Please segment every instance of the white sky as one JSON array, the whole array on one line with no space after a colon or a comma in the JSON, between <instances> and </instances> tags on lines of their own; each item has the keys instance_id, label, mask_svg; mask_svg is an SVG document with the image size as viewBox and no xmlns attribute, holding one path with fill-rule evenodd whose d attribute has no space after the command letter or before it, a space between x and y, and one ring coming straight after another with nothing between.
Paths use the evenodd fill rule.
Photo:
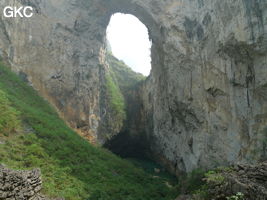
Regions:
<instances>
[{"instance_id":1,"label":"white sky","mask_svg":"<svg viewBox=\"0 0 267 200\"><path fill-rule=\"evenodd\" d=\"M150 74L151 64L151 58L150 53L151 43L149 40L148 31L146 27L139 19L132 15L119 13L117 13L112 16L108 27L107 28L107 38L110 43L112 50L113 55L119 59L124 61L127 65L133 69L134 71L139 72L147 76Z\"/></svg>"}]
</instances>

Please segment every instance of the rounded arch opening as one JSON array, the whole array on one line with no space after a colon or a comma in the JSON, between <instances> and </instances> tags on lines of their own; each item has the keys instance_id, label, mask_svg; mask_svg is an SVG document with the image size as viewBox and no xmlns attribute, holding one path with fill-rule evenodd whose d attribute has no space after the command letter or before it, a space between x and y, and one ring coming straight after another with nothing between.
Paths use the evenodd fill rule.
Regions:
<instances>
[{"instance_id":1,"label":"rounded arch opening","mask_svg":"<svg viewBox=\"0 0 267 200\"><path fill-rule=\"evenodd\" d=\"M151 27L155 23L143 23L143 21L147 22L143 17L143 15L136 15L139 13L125 12L127 13L117 12L111 15L106 27L106 61L108 68L107 73L113 80L113 81L118 87L123 97L125 105L125 112L126 116L121 127L118 132L105 142L104 146L116 154L126 158L141 158L143 159L147 157L148 147L143 125L144 124L143 119L141 116L142 108L142 102L140 92L145 79L150 79L152 76L152 62L153 50L156 46L152 42ZM116 57L119 61L123 61L127 66L120 65L123 69L121 70L113 64L118 62L112 58ZM133 70L125 70L128 66ZM146 19L150 19L148 16ZM136 124L140 124L137 127ZM112 56L108 53L110 52Z\"/></svg>"},{"instance_id":2,"label":"rounded arch opening","mask_svg":"<svg viewBox=\"0 0 267 200\"><path fill-rule=\"evenodd\" d=\"M115 153L123 157L134 157L149 158L150 156L149 133L153 128L149 120L149 125L146 125L146 120L142 115L144 105L142 104L143 98L141 95L144 84L149 82L155 78L156 72L163 68L163 60L162 48L164 32L163 27L159 26L157 22L151 14L145 7L123 0L111 0L109 4L105 4L108 8L104 16L101 20L100 24L103 32L101 32L102 40L102 47L104 47L104 51L99 52L105 54L105 59L101 60L107 68L108 69L103 74L112 77L114 82L118 84L119 89L120 89L125 100L125 105L126 117L123 121L123 125L118 132L112 130L108 132L114 133L109 139L104 141L103 146ZM147 40L149 44L150 69L146 75L150 74L145 81L139 81L139 84L133 84L138 87L129 87L128 83L120 85L122 79L117 77L117 74L112 66L112 65L108 50L112 50L112 47L108 45L107 38L107 30L112 19L118 13L122 15L130 15L145 27ZM106 118L109 124L109 119L106 114ZM122 80L130 80L127 78ZM153 91L149 92L153 94ZM144 78L140 79L144 80ZM114 116L112 116L113 120Z\"/></svg>"},{"instance_id":3,"label":"rounded arch opening","mask_svg":"<svg viewBox=\"0 0 267 200\"><path fill-rule=\"evenodd\" d=\"M106 30L107 46L108 51L114 55L117 58L122 61L134 71L142 74L146 76L150 75L151 67L151 53L152 41L149 36L149 32L147 27L135 16L131 14L126 14L117 12L112 15L109 23Z\"/></svg>"}]
</instances>

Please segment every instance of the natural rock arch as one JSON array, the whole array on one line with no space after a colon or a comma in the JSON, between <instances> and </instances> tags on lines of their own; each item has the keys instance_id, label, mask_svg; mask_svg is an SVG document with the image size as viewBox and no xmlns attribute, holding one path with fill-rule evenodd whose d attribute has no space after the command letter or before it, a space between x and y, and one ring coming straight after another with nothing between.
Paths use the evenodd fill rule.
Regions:
<instances>
[{"instance_id":1,"label":"natural rock arch","mask_svg":"<svg viewBox=\"0 0 267 200\"><path fill-rule=\"evenodd\" d=\"M111 1L102 1L97 3L97 8L105 14L97 19L98 34L101 39L96 51L99 52L99 57L100 65L103 66L102 74L104 74L108 67L106 66L105 55L106 29L113 14L118 13L130 14L138 18L148 29L148 33L151 41L152 41L151 54L151 68L152 66L151 74L155 73L163 68L163 58L164 54L162 54L162 44L164 40L164 33L163 26L159 25L154 18L149 8L142 4L142 2L125 1L119 0L115 0ZM115 130L110 129L110 124L109 119L106 119L106 113L107 102L103 102L102 111L100 111L100 118L101 118L99 127L98 132L96 136L99 143L103 144L107 141L106 136L110 137L121 132L118 128ZM152 96L151 94L153 91L149 91L150 97ZM152 130L152 126L150 126L148 130ZM101 115L101 113L105 113L105 115ZM84 18L83 21L87 21ZM103 94L104 97L107 94ZM147 127L142 127L145 129Z\"/></svg>"},{"instance_id":2,"label":"natural rock arch","mask_svg":"<svg viewBox=\"0 0 267 200\"><path fill-rule=\"evenodd\" d=\"M85 138L94 139L109 132L103 119L105 105L103 87L106 70L105 66L104 45L105 32L111 15L116 12L128 13L136 16L148 27L153 44L152 49L152 74L142 89L143 113L151 148L157 159L166 164L175 172L192 170L198 167L206 168L238 162L256 161L265 158L267 154L263 141L264 136L263 131L267 124L266 111L266 33L267 27L266 14L266 1L250 1L192 0L83 0L37 1L15 0L14 5L32 5L36 12L32 19L0 19L0 43L1 57L10 63L13 71L23 75L25 79L37 89L39 93L52 103L71 126L78 129ZM1 10L8 4L8 0L1 0L0 5Z\"/></svg>"},{"instance_id":3,"label":"natural rock arch","mask_svg":"<svg viewBox=\"0 0 267 200\"><path fill-rule=\"evenodd\" d=\"M101 20L100 24L102 24L101 31L103 36L103 45L105 42L105 31L109 23L110 19L113 14L118 13L130 14L136 17L148 28L149 36L152 41L151 55L152 59L152 68L157 68L157 66L161 65L160 53L159 52L162 47L162 43L164 39L163 29L162 25L158 24L150 12L150 10L143 5L139 3L133 1L129 1L117 0L107 1L103 0L101 6L106 11L105 15L101 18L99 19Z\"/></svg>"}]
</instances>

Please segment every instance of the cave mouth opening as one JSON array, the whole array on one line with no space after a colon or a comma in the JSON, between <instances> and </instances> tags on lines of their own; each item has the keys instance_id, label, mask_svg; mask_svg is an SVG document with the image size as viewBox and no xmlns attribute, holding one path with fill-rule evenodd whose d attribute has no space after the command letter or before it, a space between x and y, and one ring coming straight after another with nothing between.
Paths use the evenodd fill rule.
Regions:
<instances>
[{"instance_id":1,"label":"cave mouth opening","mask_svg":"<svg viewBox=\"0 0 267 200\"><path fill-rule=\"evenodd\" d=\"M121 13L114 13L111 17L106 32L107 44L107 48L117 59L121 60L135 72L143 74L145 76L149 76L151 69L151 53L152 41L149 36L148 28L136 17L134 15Z\"/></svg>"}]
</instances>

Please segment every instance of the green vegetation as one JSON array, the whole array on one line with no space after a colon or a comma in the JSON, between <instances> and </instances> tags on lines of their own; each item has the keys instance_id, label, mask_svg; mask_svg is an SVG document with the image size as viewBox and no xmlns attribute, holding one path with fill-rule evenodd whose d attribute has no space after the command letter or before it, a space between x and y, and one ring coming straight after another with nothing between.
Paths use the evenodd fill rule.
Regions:
<instances>
[{"instance_id":1,"label":"green vegetation","mask_svg":"<svg viewBox=\"0 0 267 200\"><path fill-rule=\"evenodd\" d=\"M106 74L106 86L109 100L112 111L112 115L114 119L117 123L120 122L121 124L120 128L121 127L123 122L126 118L126 101L131 89L134 89L141 81L145 79L145 78L142 74L132 71L132 69L127 66L124 62L120 61L116 58L109 52L106 56L107 61L110 67L108 74Z\"/></svg>"},{"instance_id":2,"label":"green vegetation","mask_svg":"<svg viewBox=\"0 0 267 200\"><path fill-rule=\"evenodd\" d=\"M185 190L182 192L189 193L193 193L198 190L201 189L202 185L205 183L203 179L205 176L205 171L201 169L196 169L191 172L192 173L187 174L187 176L183 178L184 180L185 181L181 181L181 186L182 190Z\"/></svg>"},{"instance_id":3,"label":"green vegetation","mask_svg":"<svg viewBox=\"0 0 267 200\"><path fill-rule=\"evenodd\" d=\"M134 89L141 81L145 80L146 77L139 73L134 72L131 68L127 66L124 62L120 61L116 58L110 53L109 52L106 56L107 61L109 64L112 77L123 93L125 93L130 89Z\"/></svg>"},{"instance_id":4,"label":"green vegetation","mask_svg":"<svg viewBox=\"0 0 267 200\"><path fill-rule=\"evenodd\" d=\"M126 106L129 104L129 100L132 100L133 98L132 94L134 89L136 88L141 81L145 79L144 76L131 70L127 65L120 61L116 58L109 52L106 56L107 61L110 67L108 72L106 74L106 87L108 98L108 103L112 120L113 121L109 123L109 127L113 130L120 131L126 119L129 118L129 106ZM131 107L133 107L133 101L131 101Z\"/></svg>"},{"instance_id":5,"label":"green vegetation","mask_svg":"<svg viewBox=\"0 0 267 200\"><path fill-rule=\"evenodd\" d=\"M157 176L168 179L170 183L174 184L177 183L177 178L169 173L160 165L151 160L147 159L129 158L126 159L128 160L136 166L140 168L142 168L148 173L154 176ZM156 172L155 169L158 169L159 171L160 172Z\"/></svg>"},{"instance_id":6,"label":"green vegetation","mask_svg":"<svg viewBox=\"0 0 267 200\"><path fill-rule=\"evenodd\" d=\"M186 178L181 183L180 189L181 188L182 189L182 193L185 193L193 195L193 199L200 200L206 200L213 199L214 195L218 195L211 192L213 191L217 191L213 189L217 186L221 186L225 184L227 184L224 176L222 175L225 173L230 173L232 172L232 168L226 167L220 167L213 170L205 172L204 170L198 169L195 170L188 174ZM241 199L243 198L239 199L241 194L237 194L227 198L227 197L221 198L224 199L228 199L233 200L237 197L239 197L235 200L243 200Z\"/></svg>"},{"instance_id":7,"label":"green vegetation","mask_svg":"<svg viewBox=\"0 0 267 200\"><path fill-rule=\"evenodd\" d=\"M0 163L6 164L9 168L20 169L25 169L40 168L42 172L44 187L42 192L51 197L64 197L68 200L168 200L172 200L178 195L176 189L167 186L168 179L160 177L156 178L130 163L101 148L92 146L69 128L66 125L58 116L54 109L31 88L8 69L0 63L0 80L1 100L0 106L5 104L11 112L10 116L1 114L1 119L12 116L23 124L24 129L15 134L1 135L0 140ZM8 124L5 122L5 130L12 130L16 129L17 125Z\"/></svg>"},{"instance_id":8,"label":"green vegetation","mask_svg":"<svg viewBox=\"0 0 267 200\"><path fill-rule=\"evenodd\" d=\"M132 123L128 122L135 119L136 114L139 110L140 102L139 96L137 94L137 89L142 82L146 79L142 74L134 72L132 69L127 66L124 62L120 61L116 58L110 52L106 54L106 59L110 67L108 72L106 75L106 85L110 110L111 116L108 117L114 119L109 124L110 129L118 132L123 128Z\"/></svg>"},{"instance_id":9,"label":"green vegetation","mask_svg":"<svg viewBox=\"0 0 267 200\"><path fill-rule=\"evenodd\" d=\"M225 179L221 174L214 171L208 171L205 175L207 183L211 183L209 182L217 184L222 184L225 180Z\"/></svg>"},{"instance_id":10,"label":"green vegetation","mask_svg":"<svg viewBox=\"0 0 267 200\"><path fill-rule=\"evenodd\" d=\"M243 200L244 198L244 194L240 192L236 193L238 194L229 197L225 197L228 199L226 200Z\"/></svg>"},{"instance_id":11,"label":"green vegetation","mask_svg":"<svg viewBox=\"0 0 267 200\"><path fill-rule=\"evenodd\" d=\"M71 175L71 168L67 167L62 167L59 162L51 157L41 145L42 141L34 134L26 134L24 135L17 135L12 137L6 138L6 141L4 145L0 145L0 151L1 163L5 163L6 165L15 169L30 169L34 167L42 168L43 181L44 183L42 192L52 197L66 197L66 199L75 199L75 195L79 198L88 196L85 189L85 183L76 178Z\"/></svg>"},{"instance_id":12,"label":"green vegetation","mask_svg":"<svg viewBox=\"0 0 267 200\"><path fill-rule=\"evenodd\" d=\"M116 121L122 122L126 119L125 106L125 101L120 89L117 85L113 78L110 74L107 74L106 77L106 84L108 95L109 100L112 111L113 118L117 120Z\"/></svg>"},{"instance_id":13,"label":"green vegetation","mask_svg":"<svg viewBox=\"0 0 267 200\"><path fill-rule=\"evenodd\" d=\"M11 106L11 104L6 95L1 89L0 92L0 114L1 112L0 119L0 136L1 134L1 133L6 135L6 136L12 132L14 132L19 129L20 129L20 121L18 115L19 115L18 111Z\"/></svg>"}]
</instances>

